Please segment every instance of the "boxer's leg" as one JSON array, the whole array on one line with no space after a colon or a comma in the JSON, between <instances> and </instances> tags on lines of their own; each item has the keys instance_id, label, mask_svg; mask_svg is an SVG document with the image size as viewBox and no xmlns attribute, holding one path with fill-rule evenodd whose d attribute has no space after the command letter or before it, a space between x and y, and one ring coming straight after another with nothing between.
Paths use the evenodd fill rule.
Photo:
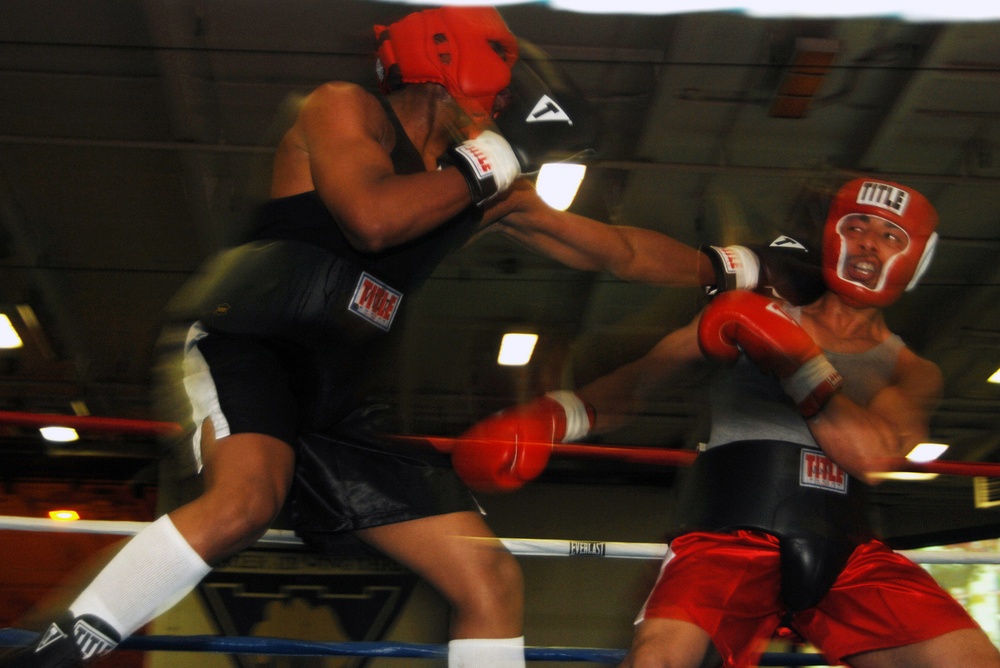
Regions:
<instances>
[{"instance_id":1,"label":"boxer's leg","mask_svg":"<svg viewBox=\"0 0 1000 668\"><path fill-rule=\"evenodd\" d=\"M376 527L359 531L358 536L419 575L440 592L452 607L449 667L465 666L480 668L519 668L524 666L523 643L523 582L519 564L495 536L478 513L466 511L434 516Z\"/></svg>"},{"instance_id":2,"label":"boxer's leg","mask_svg":"<svg viewBox=\"0 0 1000 668\"><path fill-rule=\"evenodd\" d=\"M154 522L127 542L69 607L67 617L49 626L33 644L0 662L4 668L25 667L41 668L75 666L105 653L185 596L209 573L210 564L257 541L280 510L290 482L294 456L292 448L277 439L259 434L241 434L214 441L210 424L202 431L206 491L197 499Z\"/></svg>"}]
</instances>

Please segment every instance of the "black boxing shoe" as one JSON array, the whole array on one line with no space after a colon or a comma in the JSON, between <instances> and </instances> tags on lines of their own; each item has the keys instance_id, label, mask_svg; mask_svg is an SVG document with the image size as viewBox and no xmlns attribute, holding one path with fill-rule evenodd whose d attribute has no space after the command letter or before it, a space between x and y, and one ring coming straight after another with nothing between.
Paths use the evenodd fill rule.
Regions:
<instances>
[{"instance_id":1,"label":"black boxing shoe","mask_svg":"<svg viewBox=\"0 0 1000 668\"><path fill-rule=\"evenodd\" d=\"M103 621L92 615L84 615L76 618L64 617L51 624L29 645L0 658L0 668L76 668L84 666L86 662L109 652L115 648L120 641L118 633Z\"/></svg>"}]
</instances>

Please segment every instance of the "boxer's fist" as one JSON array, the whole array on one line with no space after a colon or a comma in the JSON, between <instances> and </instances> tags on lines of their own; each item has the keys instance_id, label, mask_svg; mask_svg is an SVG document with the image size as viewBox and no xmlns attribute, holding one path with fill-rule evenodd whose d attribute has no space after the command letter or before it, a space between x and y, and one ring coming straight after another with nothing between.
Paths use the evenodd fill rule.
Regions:
<instances>
[{"instance_id":1,"label":"boxer's fist","mask_svg":"<svg viewBox=\"0 0 1000 668\"><path fill-rule=\"evenodd\" d=\"M539 475L547 465L554 443L583 438L592 426L593 418L586 405L572 392L561 391L550 393L529 403L504 410L475 424L458 439L451 452L453 467L461 479L471 488L478 491L493 492L511 491L519 488Z\"/></svg>"},{"instance_id":2,"label":"boxer's fist","mask_svg":"<svg viewBox=\"0 0 1000 668\"><path fill-rule=\"evenodd\" d=\"M474 203L478 205L495 195L506 190L520 176L521 168L517 157L508 142L500 134L486 129L476 137L449 148L444 161L458 168L467 182Z\"/></svg>"},{"instance_id":3,"label":"boxer's fist","mask_svg":"<svg viewBox=\"0 0 1000 668\"><path fill-rule=\"evenodd\" d=\"M744 291L734 291L721 294L710 303L702 315L698 330L699 345L707 358L731 362L736 360L742 352L762 370L775 375L804 416L816 414L843 384L842 378L807 332L784 311L778 303L755 293Z\"/></svg>"},{"instance_id":4,"label":"boxer's fist","mask_svg":"<svg viewBox=\"0 0 1000 668\"><path fill-rule=\"evenodd\" d=\"M764 295L777 297L796 305L808 304L819 298L826 289L823 281L819 252L810 252L806 246L790 237L782 235L766 246L743 246L737 245L724 247L710 246L702 250L710 259L715 275L715 284L706 288L709 295L732 290L754 290Z\"/></svg>"}]
</instances>

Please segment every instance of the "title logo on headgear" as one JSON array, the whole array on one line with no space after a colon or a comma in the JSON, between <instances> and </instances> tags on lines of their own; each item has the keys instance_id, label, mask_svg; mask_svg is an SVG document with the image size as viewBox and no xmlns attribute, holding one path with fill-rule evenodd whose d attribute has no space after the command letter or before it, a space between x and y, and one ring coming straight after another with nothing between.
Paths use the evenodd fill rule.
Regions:
<instances>
[{"instance_id":1,"label":"title logo on headgear","mask_svg":"<svg viewBox=\"0 0 1000 668\"><path fill-rule=\"evenodd\" d=\"M897 215L903 215L909 201L909 193L903 189L889 184L871 181L865 181L861 186L858 192L856 203L882 208Z\"/></svg>"},{"instance_id":2,"label":"title logo on headgear","mask_svg":"<svg viewBox=\"0 0 1000 668\"><path fill-rule=\"evenodd\" d=\"M836 193L831 203L824 231L822 255L823 277L827 286L851 307L883 307L892 303L905 291L914 287L929 264L936 242L937 214L930 202L919 192L896 183L860 178L844 184Z\"/></svg>"}]
</instances>

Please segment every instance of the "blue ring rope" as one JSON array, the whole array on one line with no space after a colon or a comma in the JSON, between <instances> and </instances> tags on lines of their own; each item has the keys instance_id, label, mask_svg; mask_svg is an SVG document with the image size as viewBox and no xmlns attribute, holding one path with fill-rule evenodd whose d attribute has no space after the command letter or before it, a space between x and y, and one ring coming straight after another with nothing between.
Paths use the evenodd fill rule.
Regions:
<instances>
[{"instance_id":1,"label":"blue ring rope","mask_svg":"<svg viewBox=\"0 0 1000 668\"><path fill-rule=\"evenodd\" d=\"M446 645L388 642L323 642L261 637L233 637L206 635L176 636L163 635L133 636L120 643L120 649L147 651L182 651L241 654L296 656L349 656L434 659L447 657L448 649ZM609 649L554 647L525 647L525 658L530 661L584 661L598 663L620 663L624 658L627 650ZM821 654L764 653L759 666L829 666ZM38 635L25 629L0 629L0 646L24 646Z\"/></svg>"}]
</instances>

